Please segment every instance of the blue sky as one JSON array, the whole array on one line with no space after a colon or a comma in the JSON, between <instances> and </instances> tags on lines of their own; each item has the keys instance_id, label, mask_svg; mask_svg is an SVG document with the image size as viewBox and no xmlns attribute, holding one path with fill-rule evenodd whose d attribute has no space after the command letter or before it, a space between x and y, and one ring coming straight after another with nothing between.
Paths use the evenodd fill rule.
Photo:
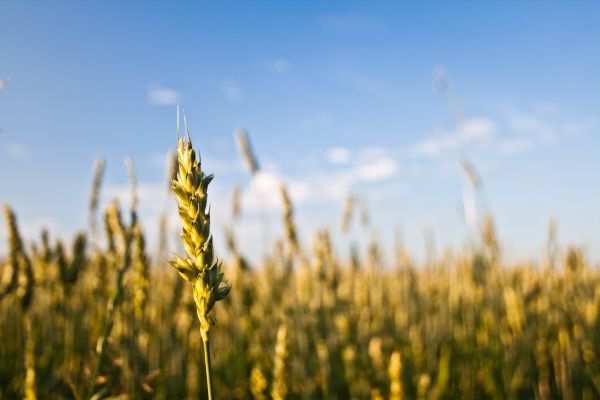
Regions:
<instances>
[{"instance_id":1,"label":"blue sky","mask_svg":"<svg viewBox=\"0 0 600 400\"><path fill-rule=\"evenodd\" d=\"M476 166L484 181L483 201L496 218L503 248L516 259L539 256L551 215L557 219L560 242L584 246L597 258L600 254L600 78L600 23L599 2L158 2L31 2L2 2L0 12L0 203L12 203L29 238L44 224L64 236L85 227L92 163L101 155L108 161L103 202L116 196L127 202L127 176L121 159L132 156L139 174L142 217L150 236L155 236L158 215L174 201L165 197L164 160L175 139L175 107L180 103L189 118L192 137L202 154L205 168L217 175L211 192L216 238L229 219L231 187L237 183L243 185L245 216L238 227L243 249L257 255L256 237L264 235L260 215L267 214L269 239L280 234L277 183L284 179L291 190L304 243L309 245L309 233L322 225L338 230L343 200L350 191L364 197L373 225L365 231L356 226L339 244L377 235L390 243L395 229L401 229L407 247L422 254L424 232L434 232L437 249L464 244L469 232L463 216L463 198L470 188L457 160L467 158ZM232 132L241 127L247 129L264 170L251 181L238 157ZM441 76L448 83L445 92L436 91L434 83Z\"/></svg>"}]
</instances>

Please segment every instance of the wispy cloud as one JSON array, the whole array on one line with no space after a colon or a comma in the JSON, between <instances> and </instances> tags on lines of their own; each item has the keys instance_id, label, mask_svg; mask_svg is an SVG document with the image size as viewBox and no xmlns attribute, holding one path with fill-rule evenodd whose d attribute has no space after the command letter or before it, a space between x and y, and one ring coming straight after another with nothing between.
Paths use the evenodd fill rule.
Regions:
<instances>
[{"instance_id":1,"label":"wispy cloud","mask_svg":"<svg viewBox=\"0 0 600 400\"><path fill-rule=\"evenodd\" d=\"M280 209L281 205L280 192L280 184L285 183L295 205L316 204L325 206L333 204L339 205L355 184L362 183L373 184L394 178L399 172L399 166L397 161L386 149L373 147L351 150L341 146L332 148L325 152L326 165L320 164L310 171L288 171L284 172L275 164L269 163L253 176L248 187L245 191L243 202L247 210L251 212Z\"/></svg>"},{"instance_id":2,"label":"wispy cloud","mask_svg":"<svg viewBox=\"0 0 600 400\"><path fill-rule=\"evenodd\" d=\"M387 95L389 92L388 87L385 82L371 76L361 73L344 69L339 69L335 74L336 78L340 80L356 91L370 96L374 96L378 97Z\"/></svg>"},{"instance_id":3,"label":"wispy cloud","mask_svg":"<svg viewBox=\"0 0 600 400\"><path fill-rule=\"evenodd\" d=\"M490 119L484 118L475 118L466 120L462 125L459 135L464 141L468 142L488 139L492 137L496 131L496 126L495 122Z\"/></svg>"},{"instance_id":4,"label":"wispy cloud","mask_svg":"<svg viewBox=\"0 0 600 400\"><path fill-rule=\"evenodd\" d=\"M590 116L574 120L572 119L566 119L560 115L560 111L557 106L546 105L533 107L533 111L529 112L513 111L508 112L506 116L507 124L509 131L521 137L527 137L533 146L538 145L553 145L564 139L571 137L583 136L591 132L597 131L600 127L599 119L594 116Z\"/></svg>"},{"instance_id":5,"label":"wispy cloud","mask_svg":"<svg viewBox=\"0 0 600 400\"><path fill-rule=\"evenodd\" d=\"M356 175L361 179L370 182L375 182L387 179L393 177L397 171L397 165L394 159L388 157L384 157L356 166Z\"/></svg>"},{"instance_id":6,"label":"wispy cloud","mask_svg":"<svg viewBox=\"0 0 600 400\"><path fill-rule=\"evenodd\" d=\"M365 148L360 150L352 167L352 172L358 181L375 182L386 180L395 176L398 171L398 165L396 159L391 156L388 151L382 148L376 148Z\"/></svg>"},{"instance_id":7,"label":"wispy cloud","mask_svg":"<svg viewBox=\"0 0 600 400\"><path fill-rule=\"evenodd\" d=\"M373 184L394 178L400 173L399 164L396 158L385 149L374 147L361 148L352 150L344 147L334 147L325 153L326 166L316 168L309 172L296 175L298 171L292 171L289 176L281 176L291 189L292 195L296 194L295 202L302 202L322 205L331 204L339 205L351 190L354 185L362 183ZM335 164L335 168L330 167Z\"/></svg>"},{"instance_id":8,"label":"wispy cloud","mask_svg":"<svg viewBox=\"0 0 600 400\"><path fill-rule=\"evenodd\" d=\"M462 124L461 129L451 132L437 133L412 146L410 152L416 156L427 156L431 157L440 155L449 150L456 150L471 144L480 144L490 142L497 130L497 125L493 120L486 118L475 118L466 120Z\"/></svg>"},{"instance_id":9,"label":"wispy cloud","mask_svg":"<svg viewBox=\"0 0 600 400\"><path fill-rule=\"evenodd\" d=\"M455 131L438 132L412 145L409 150L409 154L416 157L425 157L434 158L458 151L484 151L506 156L510 156L527 152L542 146L550 146L572 137L582 136L600 129L600 124L597 118L593 116L576 120L570 120L561 115L557 106L544 105L532 107L533 111L525 112L511 110L494 119L488 118L473 118L465 120Z\"/></svg>"},{"instance_id":10,"label":"wispy cloud","mask_svg":"<svg viewBox=\"0 0 600 400\"><path fill-rule=\"evenodd\" d=\"M154 153L151 157L151 164L155 167L156 167L165 171L168 171L170 166L172 154L175 150L173 149L174 150L169 150L165 152L159 153Z\"/></svg>"},{"instance_id":11,"label":"wispy cloud","mask_svg":"<svg viewBox=\"0 0 600 400\"><path fill-rule=\"evenodd\" d=\"M282 58L277 58L279 59L274 59L269 62L268 67L269 71L276 74L281 75L285 75L289 72L291 68L291 64L289 60Z\"/></svg>"},{"instance_id":12,"label":"wispy cloud","mask_svg":"<svg viewBox=\"0 0 600 400\"><path fill-rule=\"evenodd\" d=\"M174 89L162 87L156 84L149 87L147 95L148 100L151 105L160 106L168 106L175 105L178 103L180 96L179 92Z\"/></svg>"},{"instance_id":13,"label":"wispy cloud","mask_svg":"<svg viewBox=\"0 0 600 400\"><path fill-rule=\"evenodd\" d=\"M348 164L352 156L352 151L345 147L336 147L329 149L326 153L326 159L328 163L335 165L344 165Z\"/></svg>"},{"instance_id":14,"label":"wispy cloud","mask_svg":"<svg viewBox=\"0 0 600 400\"><path fill-rule=\"evenodd\" d=\"M14 141L10 141L4 145L4 151L7 156L14 159L27 159L31 154L31 149L26 145L22 143Z\"/></svg>"},{"instance_id":15,"label":"wispy cloud","mask_svg":"<svg viewBox=\"0 0 600 400\"><path fill-rule=\"evenodd\" d=\"M221 86L221 90L226 100L232 103L237 103L243 100L243 94L242 90L235 80L227 79L222 82Z\"/></svg>"},{"instance_id":16,"label":"wispy cloud","mask_svg":"<svg viewBox=\"0 0 600 400\"><path fill-rule=\"evenodd\" d=\"M501 154L506 155L512 155L522 153L527 151L534 146L534 142L530 138L524 137L516 137L518 138L513 138L502 140L498 142L498 148Z\"/></svg>"},{"instance_id":17,"label":"wispy cloud","mask_svg":"<svg viewBox=\"0 0 600 400\"><path fill-rule=\"evenodd\" d=\"M596 131L598 131L600 127L600 123L597 117L591 117L591 116L578 121L570 121L566 123L562 126L563 134L571 136L581 136Z\"/></svg>"}]
</instances>

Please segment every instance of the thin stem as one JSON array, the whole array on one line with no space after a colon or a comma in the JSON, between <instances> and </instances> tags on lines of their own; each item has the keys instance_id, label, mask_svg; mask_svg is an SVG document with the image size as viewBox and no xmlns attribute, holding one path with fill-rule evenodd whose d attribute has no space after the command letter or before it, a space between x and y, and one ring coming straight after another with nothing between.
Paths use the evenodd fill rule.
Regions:
<instances>
[{"instance_id":1,"label":"thin stem","mask_svg":"<svg viewBox=\"0 0 600 400\"><path fill-rule=\"evenodd\" d=\"M208 399L211 400L213 399L212 379L211 370L210 355L209 346L209 342L208 338L205 339L203 338L204 357L206 372Z\"/></svg>"},{"instance_id":2,"label":"thin stem","mask_svg":"<svg viewBox=\"0 0 600 400\"><path fill-rule=\"evenodd\" d=\"M100 370L104 355L106 344L111 334L114 322L114 314L123 296L124 288L123 278L131 263L131 246L130 246L132 238L131 229L130 229L125 238L125 249L123 266L118 270L115 278L116 284L115 282L116 291L110 298L107 305L107 316L102 336L99 340L96 349L96 357L92 377L87 394L86 399L91 399L94 394L96 388L97 378Z\"/></svg>"},{"instance_id":3,"label":"thin stem","mask_svg":"<svg viewBox=\"0 0 600 400\"><path fill-rule=\"evenodd\" d=\"M98 342L96 350L96 357L93 371L92 376L86 397L87 400L91 399L94 394L96 387L97 378L99 373L105 350L105 345L109 337L112 330L113 324L113 316L116 303L115 299L115 295L109 302L107 307L108 311L107 313L107 317L102 335Z\"/></svg>"}]
</instances>

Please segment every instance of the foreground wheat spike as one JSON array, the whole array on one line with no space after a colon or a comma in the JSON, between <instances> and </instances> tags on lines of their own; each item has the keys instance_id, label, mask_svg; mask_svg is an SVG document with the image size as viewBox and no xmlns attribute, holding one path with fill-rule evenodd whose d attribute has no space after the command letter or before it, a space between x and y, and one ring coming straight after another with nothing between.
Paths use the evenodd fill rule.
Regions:
<instances>
[{"instance_id":1,"label":"foreground wheat spike","mask_svg":"<svg viewBox=\"0 0 600 400\"><path fill-rule=\"evenodd\" d=\"M203 341L209 400L212 399L212 384L209 347L209 329L217 322L211 312L216 302L225 298L230 290L230 286L222 284L223 276L221 265L214 256L213 242L210 232L210 210L207 212L207 188L214 175L205 175L201 168L200 161L192 147L191 140L186 128L186 140L178 138L178 168L177 177L172 182L172 189L177 196L179 213L182 224L182 232L181 236L186 253L185 257L176 256L168 262L178 271L182 278L191 283Z\"/></svg>"}]
</instances>

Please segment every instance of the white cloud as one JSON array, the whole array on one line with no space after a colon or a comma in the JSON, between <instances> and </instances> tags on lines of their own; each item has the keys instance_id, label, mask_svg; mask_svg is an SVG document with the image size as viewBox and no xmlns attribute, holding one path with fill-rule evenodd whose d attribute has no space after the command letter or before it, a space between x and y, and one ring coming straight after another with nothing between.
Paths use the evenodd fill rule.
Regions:
<instances>
[{"instance_id":1,"label":"white cloud","mask_svg":"<svg viewBox=\"0 0 600 400\"><path fill-rule=\"evenodd\" d=\"M411 148L410 152L416 156L427 156L431 157L440 155L446 151L459 149L468 145L489 143L493 138L497 129L495 122L490 119L484 118L472 118L463 122L460 129L454 132L435 134L416 144Z\"/></svg>"},{"instance_id":2,"label":"white cloud","mask_svg":"<svg viewBox=\"0 0 600 400\"><path fill-rule=\"evenodd\" d=\"M411 153L417 156L437 156L443 151L447 149L456 148L457 140L455 136L448 134L443 135L438 135L430 137L415 145L411 149Z\"/></svg>"},{"instance_id":3,"label":"white cloud","mask_svg":"<svg viewBox=\"0 0 600 400\"><path fill-rule=\"evenodd\" d=\"M277 210L281 210L280 183L286 184L292 200L295 205L312 204L340 204L347 195L353 185L361 182L374 183L389 179L397 175L398 167L396 160L390 156L385 149L377 148L366 148L357 150L351 158L351 151L342 147L332 152L336 162L344 161L344 164L337 164L341 167L333 169L329 167L321 168L299 175L293 174L289 175L283 174L275 165L268 165L264 167L252 177L249 185L243 192L243 204L246 211L251 213Z\"/></svg>"},{"instance_id":4,"label":"white cloud","mask_svg":"<svg viewBox=\"0 0 600 400\"><path fill-rule=\"evenodd\" d=\"M584 135L593 131L597 131L600 127L600 123L596 117L590 117L582 119L581 121L569 121L562 125L562 130L565 135L572 136L580 136Z\"/></svg>"},{"instance_id":5,"label":"white cloud","mask_svg":"<svg viewBox=\"0 0 600 400\"><path fill-rule=\"evenodd\" d=\"M29 157L31 153L30 148L24 144L19 142L12 141L5 144L4 150L7 156L16 159L25 159Z\"/></svg>"},{"instance_id":6,"label":"white cloud","mask_svg":"<svg viewBox=\"0 0 600 400\"><path fill-rule=\"evenodd\" d=\"M347 196L353 185L361 183L374 183L392 178L397 175L399 170L397 161L386 149L378 148L363 148L352 152L348 149L341 147L328 150L328 156L330 163L337 164L339 168L325 168L314 170L307 174L303 174L299 179L285 178L302 190L295 200L314 203L332 202L338 204ZM310 175L310 180L304 177ZM294 187L290 183L289 187Z\"/></svg>"},{"instance_id":7,"label":"white cloud","mask_svg":"<svg viewBox=\"0 0 600 400\"><path fill-rule=\"evenodd\" d=\"M530 133L538 131L542 129L543 125L539 118L531 115L526 115L514 113L511 113L508 118L509 127L516 133Z\"/></svg>"},{"instance_id":8,"label":"white cloud","mask_svg":"<svg viewBox=\"0 0 600 400\"><path fill-rule=\"evenodd\" d=\"M180 95L176 90L169 88L165 88L158 85L152 85L148 90L147 97L150 104L158 106L166 106L175 105L178 103Z\"/></svg>"},{"instance_id":9,"label":"white cloud","mask_svg":"<svg viewBox=\"0 0 600 400\"><path fill-rule=\"evenodd\" d=\"M362 180L370 182L374 182L384 180L393 177L397 171L397 164L391 157L384 157L360 164L355 167L355 171L358 177Z\"/></svg>"},{"instance_id":10,"label":"white cloud","mask_svg":"<svg viewBox=\"0 0 600 400\"><path fill-rule=\"evenodd\" d=\"M263 169L257 172L252 178L250 185L250 190L244 198L245 203L252 209L277 208L280 202L279 193L279 187L281 180L276 172Z\"/></svg>"},{"instance_id":11,"label":"white cloud","mask_svg":"<svg viewBox=\"0 0 600 400\"><path fill-rule=\"evenodd\" d=\"M293 180L288 183L288 188L291 199L296 202L301 202L308 198L311 194L310 186L308 182L298 181Z\"/></svg>"},{"instance_id":12,"label":"white cloud","mask_svg":"<svg viewBox=\"0 0 600 400\"><path fill-rule=\"evenodd\" d=\"M291 67L289 60L280 58L281 59L277 59L271 60L268 67L270 71L276 74L280 75L284 75L288 73Z\"/></svg>"},{"instance_id":13,"label":"white cloud","mask_svg":"<svg viewBox=\"0 0 600 400\"><path fill-rule=\"evenodd\" d=\"M485 118L474 118L468 119L455 131L438 133L430 136L410 147L409 154L418 157L438 157L452 151L478 151L482 150L501 155L513 155L529 151L538 147L555 145L566 138L576 136L582 136L598 130L600 126L598 119L594 117L582 118L576 121L568 120L561 116L556 105L537 105L532 108L532 112L517 112L513 110L504 114L503 118L496 120Z\"/></svg>"},{"instance_id":14,"label":"white cloud","mask_svg":"<svg viewBox=\"0 0 600 400\"><path fill-rule=\"evenodd\" d=\"M374 182L388 179L396 175L398 168L396 160L390 156L389 152L385 149L377 147L368 147L359 150L352 167L352 174L356 176L357 181L361 181Z\"/></svg>"},{"instance_id":15,"label":"white cloud","mask_svg":"<svg viewBox=\"0 0 600 400\"><path fill-rule=\"evenodd\" d=\"M352 152L348 148L342 147L335 147L327 150L326 157L327 161L331 164L338 165L343 165L348 164L352 156Z\"/></svg>"},{"instance_id":16,"label":"white cloud","mask_svg":"<svg viewBox=\"0 0 600 400\"><path fill-rule=\"evenodd\" d=\"M228 80L223 81L221 86L221 90L227 101L234 103L240 102L243 98L243 93L240 87L235 81L231 79L226 79Z\"/></svg>"},{"instance_id":17,"label":"white cloud","mask_svg":"<svg viewBox=\"0 0 600 400\"><path fill-rule=\"evenodd\" d=\"M518 112L512 111L507 114L507 124L509 129L520 137L526 137L530 144L525 146L525 140L521 140L519 145L516 146L521 151L541 145L549 146L557 144L563 139L571 137L583 136L591 132L597 131L600 125L596 117L589 117L576 120L566 120L560 117L558 107L549 105L543 106L538 105L529 113ZM515 143L508 146L511 150L514 150L518 138L514 138ZM505 146L500 146L500 150L506 150Z\"/></svg>"},{"instance_id":18,"label":"white cloud","mask_svg":"<svg viewBox=\"0 0 600 400\"><path fill-rule=\"evenodd\" d=\"M496 126L493 120L485 118L476 118L472 119L469 119L464 122L462 126L462 132L459 133L459 139L465 143L474 141L485 140L491 138L494 134L496 130Z\"/></svg>"},{"instance_id":19,"label":"white cloud","mask_svg":"<svg viewBox=\"0 0 600 400\"><path fill-rule=\"evenodd\" d=\"M156 167L162 169L166 172L169 169L172 155L172 151L165 151L167 152L160 153L156 153L151 156L151 164Z\"/></svg>"},{"instance_id":20,"label":"white cloud","mask_svg":"<svg viewBox=\"0 0 600 400\"><path fill-rule=\"evenodd\" d=\"M281 183L285 183L292 201L295 203L300 203L308 199L311 194L311 187L309 182L295 179L292 177L285 177L272 166L266 167L258 171L251 179L249 188L243 194L243 199L244 207L251 211L281 209L281 200L280 187Z\"/></svg>"},{"instance_id":21,"label":"white cloud","mask_svg":"<svg viewBox=\"0 0 600 400\"><path fill-rule=\"evenodd\" d=\"M533 144L532 140L529 138L518 137L504 140L498 142L498 147L501 153L507 155L512 155L524 152L532 148Z\"/></svg>"},{"instance_id":22,"label":"white cloud","mask_svg":"<svg viewBox=\"0 0 600 400\"><path fill-rule=\"evenodd\" d=\"M310 197L307 196L306 200L313 201L320 201L340 203L347 195L351 186L356 180L356 174L353 173L351 169L345 169L340 171L322 170L311 172L310 189L311 187Z\"/></svg>"}]
</instances>

